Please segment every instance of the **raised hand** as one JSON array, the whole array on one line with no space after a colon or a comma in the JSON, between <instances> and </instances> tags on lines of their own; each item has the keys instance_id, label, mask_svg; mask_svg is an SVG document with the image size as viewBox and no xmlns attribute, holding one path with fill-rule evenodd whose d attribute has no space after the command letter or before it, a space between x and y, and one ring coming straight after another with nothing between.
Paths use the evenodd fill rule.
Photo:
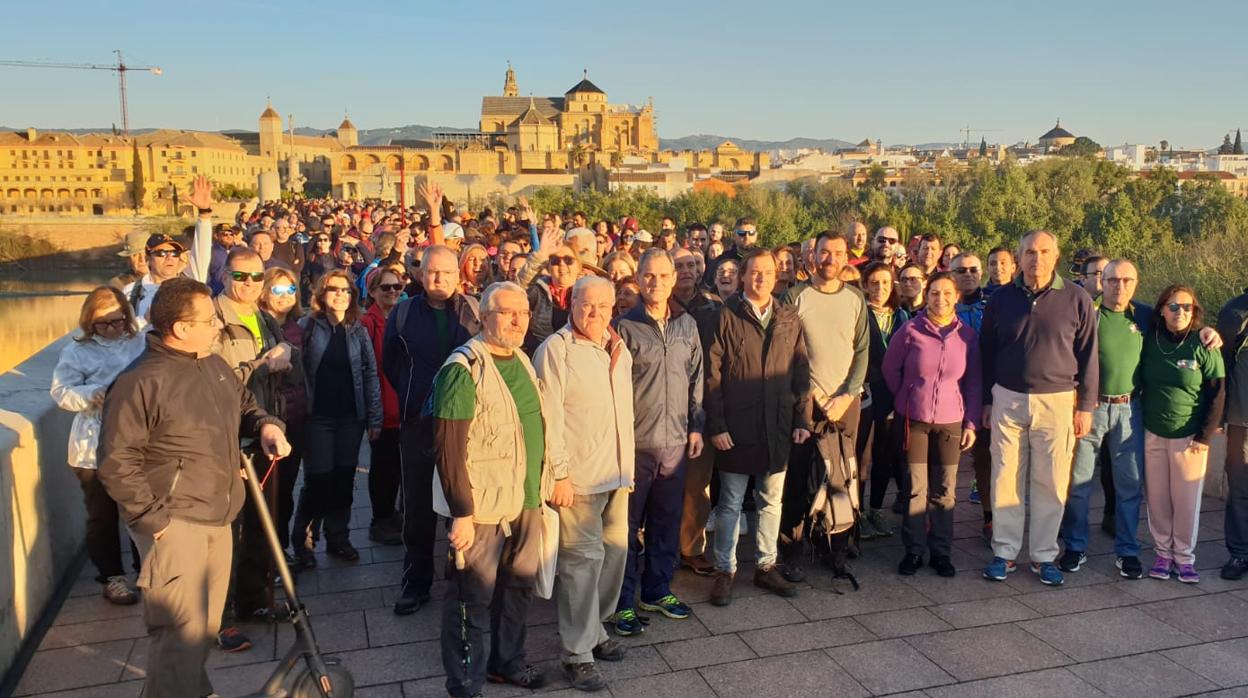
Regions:
<instances>
[{"instance_id":1,"label":"raised hand","mask_svg":"<svg viewBox=\"0 0 1248 698\"><path fill-rule=\"evenodd\" d=\"M425 202L431 217L435 217L432 222L441 223L442 207L442 203L444 196L443 190L438 183L427 180L418 187L418 193Z\"/></svg>"},{"instance_id":2,"label":"raised hand","mask_svg":"<svg viewBox=\"0 0 1248 698\"><path fill-rule=\"evenodd\" d=\"M205 175L199 175L193 181L189 198L189 202L198 209L211 209L213 202L211 184Z\"/></svg>"}]
</instances>

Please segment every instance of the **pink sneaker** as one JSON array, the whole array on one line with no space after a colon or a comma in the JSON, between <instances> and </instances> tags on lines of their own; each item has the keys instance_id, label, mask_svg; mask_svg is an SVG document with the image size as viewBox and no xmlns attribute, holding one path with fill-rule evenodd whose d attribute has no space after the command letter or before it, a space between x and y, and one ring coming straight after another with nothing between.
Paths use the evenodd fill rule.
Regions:
<instances>
[{"instance_id":1,"label":"pink sneaker","mask_svg":"<svg viewBox=\"0 0 1248 698\"><path fill-rule=\"evenodd\" d=\"M1177 566L1178 572L1178 578L1180 582L1194 584L1200 581L1199 575L1196 570L1193 564L1181 564Z\"/></svg>"},{"instance_id":2,"label":"pink sneaker","mask_svg":"<svg viewBox=\"0 0 1248 698\"><path fill-rule=\"evenodd\" d=\"M1173 560L1158 555L1154 564L1148 573L1148 576L1155 579L1166 580L1170 578L1173 565Z\"/></svg>"}]
</instances>

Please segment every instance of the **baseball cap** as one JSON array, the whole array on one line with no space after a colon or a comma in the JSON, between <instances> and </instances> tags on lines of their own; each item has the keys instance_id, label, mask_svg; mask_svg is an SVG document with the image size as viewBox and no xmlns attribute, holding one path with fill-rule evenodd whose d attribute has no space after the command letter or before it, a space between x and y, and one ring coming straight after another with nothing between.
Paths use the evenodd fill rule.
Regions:
<instances>
[{"instance_id":1,"label":"baseball cap","mask_svg":"<svg viewBox=\"0 0 1248 698\"><path fill-rule=\"evenodd\" d=\"M182 243L165 233L156 233L149 236L145 244L145 251L150 252L164 245L168 245L174 247L180 252L184 252L186 249Z\"/></svg>"},{"instance_id":2,"label":"baseball cap","mask_svg":"<svg viewBox=\"0 0 1248 698\"><path fill-rule=\"evenodd\" d=\"M463 228L460 224L452 222L448 222L443 224L443 233L444 239L450 239L463 238L465 234Z\"/></svg>"},{"instance_id":3,"label":"baseball cap","mask_svg":"<svg viewBox=\"0 0 1248 698\"><path fill-rule=\"evenodd\" d=\"M654 239L652 234L645 230L640 230L635 237L636 242L653 243Z\"/></svg>"},{"instance_id":4,"label":"baseball cap","mask_svg":"<svg viewBox=\"0 0 1248 698\"><path fill-rule=\"evenodd\" d=\"M117 254L122 257L129 257L134 255L143 253L145 244L148 234L142 231L132 231L125 236L122 249Z\"/></svg>"},{"instance_id":5,"label":"baseball cap","mask_svg":"<svg viewBox=\"0 0 1248 698\"><path fill-rule=\"evenodd\" d=\"M624 223L624 230L631 230L635 232L639 230L639 224L636 218L632 217L627 217Z\"/></svg>"}]
</instances>

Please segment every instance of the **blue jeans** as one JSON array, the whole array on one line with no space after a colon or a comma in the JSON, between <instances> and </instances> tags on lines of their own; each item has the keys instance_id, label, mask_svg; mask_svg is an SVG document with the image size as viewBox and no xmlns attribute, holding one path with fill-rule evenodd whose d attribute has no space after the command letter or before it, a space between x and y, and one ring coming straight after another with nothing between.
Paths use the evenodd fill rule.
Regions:
<instances>
[{"instance_id":1,"label":"blue jeans","mask_svg":"<svg viewBox=\"0 0 1248 698\"><path fill-rule=\"evenodd\" d=\"M641 600L648 603L657 601L670 594L670 585L678 562L681 519L683 511L686 462L684 445L670 448L637 449L635 461L634 488L629 497L629 544L624 576L616 610L633 608L639 580ZM639 539L638 532L644 528L644 541ZM640 569L644 558L644 572Z\"/></svg>"},{"instance_id":2,"label":"blue jeans","mask_svg":"<svg viewBox=\"0 0 1248 698\"><path fill-rule=\"evenodd\" d=\"M739 521L743 499L751 476L719 471L720 484L713 543L715 567L720 571L735 573L737 566L736 554ZM772 474L755 476L755 497L758 504L758 522L755 530L756 568L763 568L776 564L777 546L780 524L781 502L784 489L785 471Z\"/></svg>"},{"instance_id":3,"label":"blue jeans","mask_svg":"<svg viewBox=\"0 0 1248 698\"><path fill-rule=\"evenodd\" d=\"M1115 491L1115 553L1119 556L1138 556L1140 551L1137 534L1143 490L1143 442L1142 407L1138 399L1133 399L1127 404L1099 404L1093 413L1091 430L1075 444L1070 489L1059 534L1067 551L1087 551L1089 531L1089 499L1094 487L1093 475L1098 452L1104 444L1108 448Z\"/></svg>"}]
</instances>

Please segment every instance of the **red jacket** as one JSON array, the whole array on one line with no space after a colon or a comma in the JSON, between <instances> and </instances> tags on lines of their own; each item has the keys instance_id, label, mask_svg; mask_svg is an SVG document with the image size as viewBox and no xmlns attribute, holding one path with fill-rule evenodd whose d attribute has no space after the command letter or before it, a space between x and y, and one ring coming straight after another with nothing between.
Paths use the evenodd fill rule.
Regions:
<instances>
[{"instance_id":1,"label":"red jacket","mask_svg":"<svg viewBox=\"0 0 1248 698\"><path fill-rule=\"evenodd\" d=\"M378 367L382 365L382 351L386 322L386 317L377 303L373 303L362 317L360 321L367 332L372 342ZM398 400L396 392L384 374L380 374L383 412L383 429L398 429L401 425Z\"/></svg>"}]
</instances>

